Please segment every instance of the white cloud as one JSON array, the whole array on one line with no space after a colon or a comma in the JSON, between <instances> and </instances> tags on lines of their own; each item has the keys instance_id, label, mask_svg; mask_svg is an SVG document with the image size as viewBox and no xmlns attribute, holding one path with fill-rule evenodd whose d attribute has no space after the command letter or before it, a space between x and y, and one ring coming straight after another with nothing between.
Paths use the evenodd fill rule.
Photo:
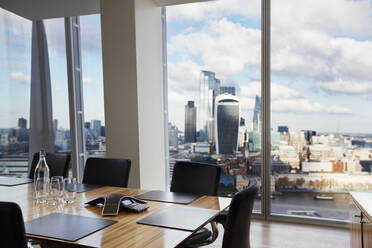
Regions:
<instances>
[{"instance_id":1,"label":"white cloud","mask_svg":"<svg viewBox=\"0 0 372 248\"><path fill-rule=\"evenodd\" d=\"M195 56L201 56L204 67L217 73L223 79L241 73L246 65L252 65L258 71L260 67L261 32L258 30L244 27L238 23L234 23L225 19L217 21L211 21L200 31L187 34L181 34L173 37L169 43L169 54L176 53L186 57Z\"/></svg>"},{"instance_id":2,"label":"white cloud","mask_svg":"<svg viewBox=\"0 0 372 248\"><path fill-rule=\"evenodd\" d=\"M29 75L27 75L21 72L12 72L9 74L9 78L13 80L17 81L24 84L30 84L30 80L31 80Z\"/></svg>"},{"instance_id":3,"label":"white cloud","mask_svg":"<svg viewBox=\"0 0 372 248\"><path fill-rule=\"evenodd\" d=\"M92 84L93 82L92 78L88 77L83 77L82 80L84 84Z\"/></svg>"},{"instance_id":4,"label":"white cloud","mask_svg":"<svg viewBox=\"0 0 372 248\"><path fill-rule=\"evenodd\" d=\"M321 104L316 102L312 102L304 98L300 93L295 90L282 85L275 83L271 83L271 105L272 111L276 112L303 113L314 113L337 114L352 114L352 110L348 108L340 106L332 105L334 106L325 106ZM241 105L244 111L251 109L253 109L256 95L260 96L261 90L261 82L251 82L243 86L240 86L239 95L241 101Z\"/></svg>"},{"instance_id":5,"label":"white cloud","mask_svg":"<svg viewBox=\"0 0 372 248\"><path fill-rule=\"evenodd\" d=\"M350 1L348 0L303 0L299 1L287 0L272 1L271 11L272 19L272 28L291 31L305 29L312 29L329 32L333 34L343 34L360 35L364 36L372 34L372 3L367 0ZM261 0L219 0L210 2L181 5L168 7L167 15L168 21L207 21L213 19L220 18L232 15L237 15L247 18L259 20L261 17Z\"/></svg>"},{"instance_id":6,"label":"white cloud","mask_svg":"<svg viewBox=\"0 0 372 248\"><path fill-rule=\"evenodd\" d=\"M182 5L178 5L167 7L167 19L170 21L188 20L189 21L200 21L207 20L213 18L219 18L223 16L230 15L241 15L257 19L260 18L261 4L261 0L249 0L251 1L243 0L219 0L209 2L189 4Z\"/></svg>"},{"instance_id":7,"label":"white cloud","mask_svg":"<svg viewBox=\"0 0 372 248\"><path fill-rule=\"evenodd\" d=\"M325 82L317 82L316 85L325 91L329 93L354 94L372 94L372 81L367 82L353 81L345 81L341 79L338 79L340 80Z\"/></svg>"}]
</instances>

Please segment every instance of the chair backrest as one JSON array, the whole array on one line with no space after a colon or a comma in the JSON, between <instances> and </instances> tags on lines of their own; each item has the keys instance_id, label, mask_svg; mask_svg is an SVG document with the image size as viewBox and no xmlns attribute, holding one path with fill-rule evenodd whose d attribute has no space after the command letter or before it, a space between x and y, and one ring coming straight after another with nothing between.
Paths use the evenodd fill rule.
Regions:
<instances>
[{"instance_id":1,"label":"chair backrest","mask_svg":"<svg viewBox=\"0 0 372 248\"><path fill-rule=\"evenodd\" d=\"M47 152L46 155L46 161L48 165L50 172L50 177L56 176L60 176L67 177L68 175L68 171L71 157L70 154L56 153L51 153ZM33 160L31 166L29 174L29 178L33 179L34 177L34 172L37 165L39 161L39 152L34 154Z\"/></svg>"},{"instance_id":2,"label":"chair backrest","mask_svg":"<svg viewBox=\"0 0 372 248\"><path fill-rule=\"evenodd\" d=\"M128 181L130 172L131 164L131 160L125 159L103 158L95 158L91 157L87 159L84 172L83 181L84 184L91 184L107 186L126 187L128 186Z\"/></svg>"},{"instance_id":3,"label":"chair backrest","mask_svg":"<svg viewBox=\"0 0 372 248\"><path fill-rule=\"evenodd\" d=\"M16 203L10 202L0 202L0 215L1 225L0 232L1 230L0 239L0 247L10 247L23 248L27 248L27 242L24 223L21 209Z\"/></svg>"},{"instance_id":4,"label":"chair backrest","mask_svg":"<svg viewBox=\"0 0 372 248\"><path fill-rule=\"evenodd\" d=\"M170 192L176 192L189 193L214 196L217 195L221 172L221 168L215 165L211 164L179 161L174 166Z\"/></svg>"},{"instance_id":5,"label":"chair backrest","mask_svg":"<svg viewBox=\"0 0 372 248\"><path fill-rule=\"evenodd\" d=\"M234 195L230 205L225 228L222 248L250 248L250 228L251 216L253 208L255 198L258 193L257 181L251 181L249 186L245 189Z\"/></svg>"}]
</instances>

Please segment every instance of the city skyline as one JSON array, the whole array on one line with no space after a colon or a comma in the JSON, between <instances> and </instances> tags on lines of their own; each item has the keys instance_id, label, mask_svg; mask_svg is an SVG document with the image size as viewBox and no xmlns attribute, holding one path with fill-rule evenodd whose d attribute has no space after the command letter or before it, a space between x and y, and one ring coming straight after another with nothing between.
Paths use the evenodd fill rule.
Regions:
<instances>
[{"instance_id":1,"label":"city skyline","mask_svg":"<svg viewBox=\"0 0 372 248\"><path fill-rule=\"evenodd\" d=\"M372 32L369 26L372 21L372 3L364 1L327 1L325 9L335 9L334 15L327 15L322 11L325 7L319 0L307 1L295 1L284 0L272 3L272 14L271 78L272 128L286 124L293 130L316 130L320 132L371 133L372 117L362 109L372 104L372 82L368 72L372 62L368 51L372 44ZM248 123L252 122L252 114L256 95L260 96L261 90L261 28L261 1L222 1L190 4L186 6L173 6L167 8L168 54L168 70L169 120L182 130L183 120L182 109L186 101L193 100L200 107L196 97L199 86L199 72L205 70L215 72L216 77L221 80L221 85L231 85L236 87L236 94L240 97L242 105L242 116ZM287 16L292 16L299 21L290 20ZM280 11L285 11L287 17L283 17ZM320 21L315 23L314 16Z\"/></svg>"}]
</instances>

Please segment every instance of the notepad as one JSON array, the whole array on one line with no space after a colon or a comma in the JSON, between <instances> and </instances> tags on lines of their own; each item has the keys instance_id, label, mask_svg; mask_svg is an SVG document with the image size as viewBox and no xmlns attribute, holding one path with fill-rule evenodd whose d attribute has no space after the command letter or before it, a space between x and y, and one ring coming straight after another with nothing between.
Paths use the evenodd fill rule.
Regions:
<instances>
[{"instance_id":1,"label":"notepad","mask_svg":"<svg viewBox=\"0 0 372 248\"><path fill-rule=\"evenodd\" d=\"M94 218L82 216L66 214L58 213L54 213L29 221L25 223L26 233L31 235L42 236L51 238L64 240L71 241L75 241L95 232L100 230L117 222L117 221L110 220L98 218Z\"/></svg>"}]
</instances>

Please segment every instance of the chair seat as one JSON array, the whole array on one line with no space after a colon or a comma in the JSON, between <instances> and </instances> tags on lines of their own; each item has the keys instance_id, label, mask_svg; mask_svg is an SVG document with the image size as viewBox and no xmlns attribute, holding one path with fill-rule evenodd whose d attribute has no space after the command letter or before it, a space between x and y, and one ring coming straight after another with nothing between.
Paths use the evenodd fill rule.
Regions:
<instances>
[{"instance_id":1,"label":"chair seat","mask_svg":"<svg viewBox=\"0 0 372 248\"><path fill-rule=\"evenodd\" d=\"M203 228L199 230L190 237L185 240L180 246L180 248L182 248L197 247L199 243L200 244L208 242L208 240L210 240L212 236L212 232L206 228Z\"/></svg>"}]
</instances>

